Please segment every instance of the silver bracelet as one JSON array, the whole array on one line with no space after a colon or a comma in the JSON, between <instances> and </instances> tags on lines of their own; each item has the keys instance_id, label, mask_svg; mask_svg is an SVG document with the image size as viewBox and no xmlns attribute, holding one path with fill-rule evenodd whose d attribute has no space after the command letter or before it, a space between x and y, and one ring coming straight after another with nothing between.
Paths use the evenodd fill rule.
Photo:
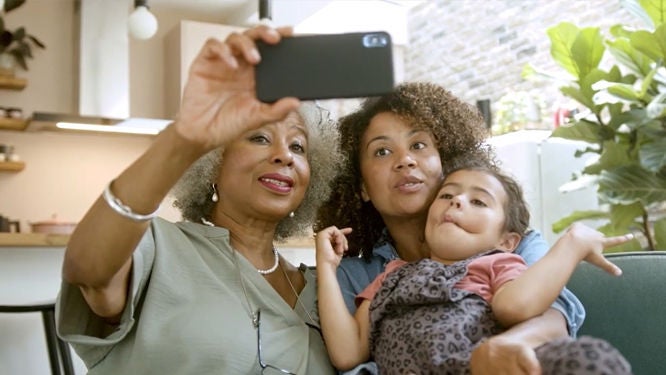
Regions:
<instances>
[{"instance_id":1,"label":"silver bracelet","mask_svg":"<svg viewBox=\"0 0 666 375\"><path fill-rule=\"evenodd\" d=\"M153 212L149 214L145 215L135 213L131 208L123 203L120 199L113 195L111 191L111 185L113 182L112 180L106 187L103 193L103 197L109 207L122 216L137 222L147 221L152 219L158 215L159 208Z\"/></svg>"}]
</instances>

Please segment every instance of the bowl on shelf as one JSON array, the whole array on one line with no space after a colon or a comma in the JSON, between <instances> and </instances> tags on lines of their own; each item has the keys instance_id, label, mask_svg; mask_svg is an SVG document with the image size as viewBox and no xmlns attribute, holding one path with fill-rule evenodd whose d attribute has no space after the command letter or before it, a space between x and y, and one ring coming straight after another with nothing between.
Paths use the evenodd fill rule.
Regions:
<instances>
[{"instance_id":1,"label":"bowl on shelf","mask_svg":"<svg viewBox=\"0 0 666 375\"><path fill-rule=\"evenodd\" d=\"M34 222L30 222L31 230L34 233L59 234L64 234L68 235L72 233L77 224L76 222L72 222L62 221L57 219L56 215L53 215L51 219L42 221Z\"/></svg>"}]
</instances>

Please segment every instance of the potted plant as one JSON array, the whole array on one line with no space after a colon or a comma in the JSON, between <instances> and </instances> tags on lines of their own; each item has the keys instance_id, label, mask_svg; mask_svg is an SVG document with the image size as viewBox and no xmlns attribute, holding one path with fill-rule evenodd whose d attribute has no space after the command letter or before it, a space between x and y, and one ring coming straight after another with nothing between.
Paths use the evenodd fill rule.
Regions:
<instances>
[{"instance_id":1,"label":"potted plant","mask_svg":"<svg viewBox=\"0 0 666 375\"><path fill-rule=\"evenodd\" d=\"M551 136L586 142L588 147L577 152L576 157L590 152L599 155L594 162L586 166L574 179L577 184L596 184L600 209L592 211L577 211L553 224L553 231L559 232L578 220L599 220L602 224L598 229L607 235L616 235L632 232L642 237L642 241L634 241L612 250L618 251L666 249L666 66L666 0L625 0L623 5L649 25L644 29L635 30L623 25L616 25L610 28L611 39L604 37L598 27L579 28L573 24L564 22L548 29L552 58L572 76L560 89L563 94L579 103L582 109L570 122L554 130Z\"/></svg>"},{"instance_id":2,"label":"potted plant","mask_svg":"<svg viewBox=\"0 0 666 375\"><path fill-rule=\"evenodd\" d=\"M23 70L28 70L27 59L33 58L32 49L36 47L44 49L45 45L33 35L27 33L24 27L19 27L14 30L6 28L4 17L0 15L0 74L9 75L13 75L14 66L19 65ZM5 0L4 7L5 14L23 4L26 0Z\"/></svg>"}]
</instances>

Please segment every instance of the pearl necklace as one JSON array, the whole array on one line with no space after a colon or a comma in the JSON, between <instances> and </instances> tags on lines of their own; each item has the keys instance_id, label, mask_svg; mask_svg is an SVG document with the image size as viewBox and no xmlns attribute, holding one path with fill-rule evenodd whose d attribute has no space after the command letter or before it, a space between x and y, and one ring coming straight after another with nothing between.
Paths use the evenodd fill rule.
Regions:
<instances>
[{"instance_id":1,"label":"pearl necklace","mask_svg":"<svg viewBox=\"0 0 666 375\"><path fill-rule=\"evenodd\" d=\"M279 255L277 249L274 247L272 248L275 260L274 264L271 268L267 269L257 269L257 272L263 275L271 274L272 273L276 271L279 265ZM215 225L211 222L204 218L201 218L202 223L208 226L215 227Z\"/></svg>"}]
</instances>

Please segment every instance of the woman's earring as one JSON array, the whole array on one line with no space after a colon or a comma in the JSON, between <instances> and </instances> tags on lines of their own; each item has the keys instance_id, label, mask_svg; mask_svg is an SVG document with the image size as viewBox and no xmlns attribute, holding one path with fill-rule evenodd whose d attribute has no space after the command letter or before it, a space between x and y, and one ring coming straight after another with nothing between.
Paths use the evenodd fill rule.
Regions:
<instances>
[{"instance_id":1,"label":"woman's earring","mask_svg":"<svg viewBox=\"0 0 666 375\"><path fill-rule=\"evenodd\" d=\"M213 193L211 197L212 202L218 202L219 200L219 198L217 190L217 184L212 184L212 187Z\"/></svg>"},{"instance_id":2,"label":"woman's earring","mask_svg":"<svg viewBox=\"0 0 666 375\"><path fill-rule=\"evenodd\" d=\"M291 211L288 216L291 218L293 218L295 215L293 211Z\"/></svg>"}]
</instances>

